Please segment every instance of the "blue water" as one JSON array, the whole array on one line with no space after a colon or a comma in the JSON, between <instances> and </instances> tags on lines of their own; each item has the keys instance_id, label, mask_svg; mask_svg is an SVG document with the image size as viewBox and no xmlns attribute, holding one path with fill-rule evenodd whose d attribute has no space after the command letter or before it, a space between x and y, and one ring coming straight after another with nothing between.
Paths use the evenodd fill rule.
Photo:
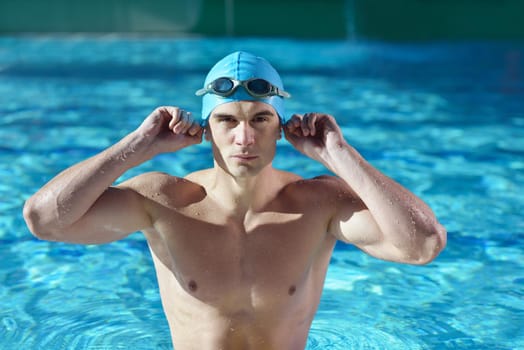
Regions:
<instances>
[{"instance_id":1,"label":"blue water","mask_svg":"<svg viewBox=\"0 0 524 350\"><path fill-rule=\"evenodd\" d=\"M193 95L211 64L232 50L243 49L265 56L281 71L287 90L294 94L287 107L290 112L322 111L335 115L346 137L370 162L423 198L450 232L447 249L432 263L424 267L388 263L371 258L350 246L336 245L319 311L311 330L307 349L524 349L524 99L524 43L470 43L392 44L338 41L326 42L261 39L188 39L64 36L0 38L0 349L171 349L168 327L161 308L153 266L144 238L138 233L123 241L101 246L82 246L38 241L29 234L20 214L24 200L62 169L104 149L138 126L143 118L158 105L177 105L198 113L200 100ZM161 170L180 176L212 164L208 142L170 155L163 155L126 173L125 178L147 170ZM321 165L298 155L286 141L281 140L274 166L310 177L327 172Z\"/></svg>"}]
</instances>

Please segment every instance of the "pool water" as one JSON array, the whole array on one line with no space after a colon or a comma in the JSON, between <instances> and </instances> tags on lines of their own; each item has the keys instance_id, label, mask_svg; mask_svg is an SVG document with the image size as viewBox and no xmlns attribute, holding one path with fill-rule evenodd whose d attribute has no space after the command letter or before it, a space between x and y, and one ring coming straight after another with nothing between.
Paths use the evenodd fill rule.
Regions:
<instances>
[{"instance_id":1,"label":"pool water","mask_svg":"<svg viewBox=\"0 0 524 350\"><path fill-rule=\"evenodd\" d=\"M371 163L427 201L449 232L447 249L428 266L410 266L376 260L345 244L336 245L320 306L309 337L307 349L524 349L524 106L524 43L454 43L398 44L340 41L298 41L283 39L235 39L50 36L44 37L0 37L0 349L171 349L169 330L161 308L152 261L143 237L137 233L122 241L100 246L83 246L39 241L31 236L21 216L23 201L63 168L103 150L137 127L145 116L158 105L176 105L198 113L200 100L192 93L199 88L208 69L217 59L239 48L265 56L280 70L287 88L293 95L287 106L289 113L319 111L335 115L349 143L358 149ZM162 155L124 174L123 179L145 171L158 170L181 176L212 164L208 142L172 154ZM310 177L327 172L321 165L298 154L285 140L280 140L274 166Z\"/></svg>"}]
</instances>

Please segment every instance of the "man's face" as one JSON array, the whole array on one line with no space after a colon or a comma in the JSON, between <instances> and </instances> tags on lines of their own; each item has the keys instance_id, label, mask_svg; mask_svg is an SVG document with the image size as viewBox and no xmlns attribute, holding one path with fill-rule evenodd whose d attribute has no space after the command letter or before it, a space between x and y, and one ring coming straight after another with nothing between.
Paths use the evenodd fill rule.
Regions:
<instances>
[{"instance_id":1,"label":"man's face","mask_svg":"<svg viewBox=\"0 0 524 350\"><path fill-rule=\"evenodd\" d=\"M257 174L266 166L271 163L275 155L276 147L276 142L280 137L280 119L272 106L258 101L239 101L222 104L216 107L210 115L208 124L209 138L212 142L215 161L225 171L236 177L252 176Z\"/></svg>"}]
</instances>

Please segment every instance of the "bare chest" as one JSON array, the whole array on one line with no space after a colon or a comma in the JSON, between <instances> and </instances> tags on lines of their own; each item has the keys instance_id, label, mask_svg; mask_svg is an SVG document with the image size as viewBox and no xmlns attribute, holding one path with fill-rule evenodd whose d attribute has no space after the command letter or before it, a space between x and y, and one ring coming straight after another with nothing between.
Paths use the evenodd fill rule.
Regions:
<instances>
[{"instance_id":1,"label":"bare chest","mask_svg":"<svg viewBox=\"0 0 524 350\"><path fill-rule=\"evenodd\" d=\"M247 213L243 218L234 218L221 214L219 210L211 211L209 207L195 205L180 210L166 209L158 215L155 228L162 238L162 243L155 253L169 269L176 284L187 293L209 304L254 305L269 302L268 295L277 298L298 294L314 273L325 270L334 242L326 233L327 224L321 215L303 212L265 211L254 213Z\"/></svg>"}]
</instances>

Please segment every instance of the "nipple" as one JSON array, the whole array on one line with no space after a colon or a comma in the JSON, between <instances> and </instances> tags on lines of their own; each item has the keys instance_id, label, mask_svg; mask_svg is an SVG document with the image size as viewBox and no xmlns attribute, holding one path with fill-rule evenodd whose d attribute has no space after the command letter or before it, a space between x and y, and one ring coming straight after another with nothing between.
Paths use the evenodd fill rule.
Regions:
<instances>
[{"instance_id":1,"label":"nipple","mask_svg":"<svg viewBox=\"0 0 524 350\"><path fill-rule=\"evenodd\" d=\"M292 285L288 290L288 294L291 296L292 295L296 292L296 286Z\"/></svg>"},{"instance_id":2,"label":"nipple","mask_svg":"<svg viewBox=\"0 0 524 350\"><path fill-rule=\"evenodd\" d=\"M191 292L196 292L197 288L198 290L198 286L197 284L194 280L190 280L188 284L188 287Z\"/></svg>"}]
</instances>

